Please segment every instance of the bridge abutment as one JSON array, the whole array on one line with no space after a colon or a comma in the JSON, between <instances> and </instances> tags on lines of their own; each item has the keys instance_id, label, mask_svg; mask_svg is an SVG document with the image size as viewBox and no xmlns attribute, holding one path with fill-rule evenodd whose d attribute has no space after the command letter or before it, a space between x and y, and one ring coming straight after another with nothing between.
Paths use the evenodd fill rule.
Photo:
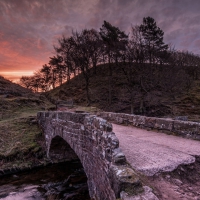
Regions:
<instances>
[{"instance_id":1,"label":"bridge abutment","mask_svg":"<svg viewBox=\"0 0 200 200\"><path fill-rule=\"evenodd\" d=\"M125 156L119 147L119 140L112 131L112 124L103 119L96 116L83 113L59 112L38 112L38 121L45 135L47 154L49 157L50 148L55 138L62 138L68 144L78 157L82 164L88 179L88 185L90 197L96 200L113 200L120 197L120 193L124 191L132 194L136 194L143 191L142 185L138 177L130 166L126 162ZM54 152L58 153L60 151L56 152L56 147Z\"/></svg>"}]
</instances>

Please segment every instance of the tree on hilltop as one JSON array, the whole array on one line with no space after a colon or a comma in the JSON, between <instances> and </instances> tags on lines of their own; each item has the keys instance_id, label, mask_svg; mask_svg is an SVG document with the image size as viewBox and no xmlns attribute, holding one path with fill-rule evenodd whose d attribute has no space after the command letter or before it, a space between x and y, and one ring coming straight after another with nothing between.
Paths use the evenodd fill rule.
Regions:
<instances>
[{"instance_id":1,"label":"tree on hilltop","mask_svg":"<svg viewBox=\"0 0 200 200\"><path fill-rule=\"evenodd\" d=\"M163 42L163 40L164 32L157 26L156 22L153 18L149 17L145 17L147 18L143 18L143 23L139 26L139 30L140 30L143 36L143 45L144 45L147 57L148 60L150 64L154 64L159 62L160 61L160 57L162 57L162 52L164 52L168 49L168 45Z\"/></svg>"},{"instance_id":2,"label":"tree on hilltop","mask_svg":"<svg viewBox=\"0 0 200 200\"><path fill-rule=\"evenodd\" d=\"M66 77L66 66L63 62L63 60L62 56L58 55L57 55L53 57L50 57L49 65L51 66L52 70L52 84L54 89L57 81L58 82L60 86L61 84L62 86L62 84Z\"/></svg>"},{"instance_id":3,"label":"tree on hilltop","mask_svg":"<svg viewBox=\"0 0 200 200\"><path fill-rule=\"evenodd\" d=\"M73 52L73 59L75 63L76 66L78 66L85 80L86 86L86 93L87 105L89 106L91 103L91 98L89 92L90 79L92 75L91 70L91 68L95 68L95 73L96 71L96 66L100 58L101 53L100 46L100 38L97 31L93 29L87 30L89 29L85 29L81 31L83 32L77 33L79 32L73 33L74 45L75 48Z\"/></svg>"},{"instance_id":4,"label":"tree on hilltop","mask_svg":"<svg viewBox=\"0 0 200 200\"><path fill-rule=\"evenodd\" d=\"M101 28L100 29L100 34L104 44L104 54L109 65L109 75L112 76L112 70L111 63L114 61L117 65L119 57L121 51L125 50L125 45L126 45L128 41L128 36L123 32L125 31L121 31L119 28L112 25L109 22L105 21L104 22Z\"/></svg>"},{"instance_id":5,"label":"tree on hilltop","mask_svg":"<svg viewBox=\"0 0 200 200\"><path fill-rule=\"evenodd\" d=\"M100 37L97 31L93 29L87 30L89 29L85 29L80 32L73 32L71 37L67 38L64 37L58 40L59 44L59 46L55 48L56 52L61 56L71 74L72 70L77 70L81 72L85 80L86 86L86 95L87 105L90 105L91 101L89 91L90 77L92 76L91 69L91 68L95 68L94 70L96 73L96 66L98 63L100 59L101 50ZM72 69L74 65L75 69Z\"/></svg>"},{"instance_id":6,"label":"tree on hilltop","mask_svg":"<svg viewBox=\"0 0 200 200\"><path fill-rule=\"evenodd\" d=\"M52 77L51 66L50 66L46 64L45 65L44 64L40 70L40 72L44 78L44 83L43 90L46 91L50 90L51 86L51 79Z\"/></svg>"},{"instance_id":7,"label":"tree on hilltop","mask_svg":"<svg viewBox=\"0 0 200 200\"><path fill-rule=\"evenodd\" d=\"M116 63L114 64L118 65L119 60L124 51L125 51L127 42L128 42L128 36L122 31L119 28L112 25L109 22L105 21L104 21L99 33L100 33L103 43L103 56L104 60L108 63L109 69L109 78L108 101L109 105L111 105L112 97L111 91L112 89L112 64L110 63Z\"/></svg>"}]
</instances>

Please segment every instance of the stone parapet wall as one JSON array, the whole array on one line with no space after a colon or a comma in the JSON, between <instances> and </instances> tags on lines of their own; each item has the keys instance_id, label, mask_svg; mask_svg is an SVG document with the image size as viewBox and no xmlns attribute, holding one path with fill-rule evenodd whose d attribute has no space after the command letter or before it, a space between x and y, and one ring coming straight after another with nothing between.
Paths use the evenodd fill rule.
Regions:
<instances>
[{"instance_id":1,"label":"stone parapet wall","mask_svg":"<svg viewBox=\"0 0 200 200\"><path fill-rule=\"evenodd\" d=\"M129 193L136 194L143 190L142 185L138 177L130 166L126 162L125 156L119 147L119 140L112 131L112 124L106 120L96 116L83 113L59 112L38 112L38 121L45 135L47 154L48 156L49 154L52 139L59 136L66 141L78 156L82 164L88 179L88 185L91 198L98 200L114 200L120 197L120 193L124 191Z\"/></svg>"},{"instance_id":2,"label":"stone parapet wall","mask_svg":"<svg viewBox=\"0 0 200 200\"><path fill-rule=\"evenodd\" d=\"M139 128L160 130L161 132L165 132L178 135L183 137L190 138L198 140L200 140L200 123L188 121L175 120L167 118L146 117L146 116L135 115L120 113L105 112L101 112L97 114L98 116L111 122L117 123L118 124L131 125Z\"/></svg>"}]
</instances>

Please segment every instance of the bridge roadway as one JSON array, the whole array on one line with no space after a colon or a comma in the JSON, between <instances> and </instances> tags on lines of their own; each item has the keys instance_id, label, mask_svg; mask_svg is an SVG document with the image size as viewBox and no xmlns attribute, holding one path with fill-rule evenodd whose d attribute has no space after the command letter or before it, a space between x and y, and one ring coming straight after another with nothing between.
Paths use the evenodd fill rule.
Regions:
<instances>
[{"instance_id":1,"label":"bridge roadway","mask_svg":"<svg viewBox=\"0 0 200 200\"><path fill-rule=\"evenodd\" d=\"M152 176L153 175L160 172L172 171L180 165L185 164L189 164L195 162L195 156L200 156L200 141L191 140L191 139L182 138L177 136L169 135L159 132L149 131L129 126L125 126L113 124L113 131L119 139L120 143L120 147L125 155L129 163L137 170L148 176Z\"/></svg>"}]
</instances>

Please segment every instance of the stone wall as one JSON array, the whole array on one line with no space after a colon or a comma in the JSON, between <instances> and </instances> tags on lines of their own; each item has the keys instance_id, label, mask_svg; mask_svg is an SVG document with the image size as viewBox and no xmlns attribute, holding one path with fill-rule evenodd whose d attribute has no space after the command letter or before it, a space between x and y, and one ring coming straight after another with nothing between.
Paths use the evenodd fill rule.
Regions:
<instances>
[{"instance_id":1,"label":"stone wall","mask_svg":"<svg viewBox=\"0 0 200 200\"><path fill-rule=\"evenodd\" d=\"M49 156L52 139L59 136L67 142L79 158L83 166L88 179L88 187L91 198L97 200L114 200L120 197L123 191L128 192L134 195L141 192L143 189L138 177L133 170L126 162L125 156L119 148L119 140L112 131L112 124L103 119L96 116L83 113L57 112L38 112L38 121L45 135L47 154Z\"/></svg>"},{"instance_id":2,"label":"stone wall","mask_svg":"<svg viewBox=\"0 0 200 200\"><path fill-rule=\"evenodd\" d=\"M200 123L188 121L175 120L166 118L147 117L145 116L133 115L121 113L102 112L97 114L99 115L97 116L103 117L102 118L114 123L121 124L130 125L141 128L148 129L154 129L162 131L160 132L165 132L178 135L184 137L200 140Z\"/></svg>"}]
</instances>

